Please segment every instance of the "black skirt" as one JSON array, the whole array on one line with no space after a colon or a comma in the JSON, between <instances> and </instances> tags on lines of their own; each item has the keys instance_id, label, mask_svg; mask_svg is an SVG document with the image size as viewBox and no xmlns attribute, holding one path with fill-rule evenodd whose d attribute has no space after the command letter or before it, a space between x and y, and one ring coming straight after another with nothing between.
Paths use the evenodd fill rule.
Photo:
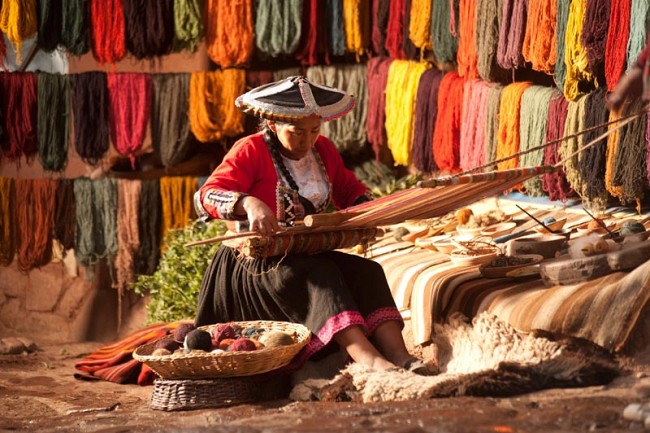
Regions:
<instances>
[{"instance_id":1,"label":"black skirt","mask_svg":"<svg viewBox=\"0 0 650 433\"><path fill-rule=\"evenodd\" d=\"M327 346L331 347L334 334L350 326L360 325L370 337L377 326L391 319L403 323L392 296L382 267L377 263L361 257L335 251L331 251L310 255L291 255L261 259L255 259L239 256L237 250L221 245L217 251L203 279L199 295L196 326L235 321L272 320L299 323L310 329L313 335L311 340L296 360L300 364Z\"/></svg>"}]
</instances>

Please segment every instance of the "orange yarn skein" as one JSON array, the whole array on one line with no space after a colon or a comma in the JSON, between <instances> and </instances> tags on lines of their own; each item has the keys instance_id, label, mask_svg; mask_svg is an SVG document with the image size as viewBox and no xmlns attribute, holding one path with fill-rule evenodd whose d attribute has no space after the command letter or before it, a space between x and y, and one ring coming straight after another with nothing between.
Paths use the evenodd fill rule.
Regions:
<instances>
[{"instance_id":1,"label":"orange yarn skein","mask_svg":"<svg viewBox=\"0 0 650 433\"><path fill-rule=\"evenodd\" d=\"M516 82L505 87L502 92L499 113L499 125L497 139L497 148L496 156L497 160L518 153L520 146L520 112L522 95L526 89L533 84L529 82ZM504 170L513 169L518 167L518 156L496 164L499 170Z\"/></svg>"},{"instance_id":2,"label":"orange yarn skein","mask_svg":"<svg viewBox=\"0 0 650 433\"><path fill-rule=\"evenodd\" d=\"M252 56L254 45L254 36L252 12L252 0L209 0L207 8L207 51L210 58L216 63L224 67L241 66L247 64Z\"/></svg>"}]
</instances>

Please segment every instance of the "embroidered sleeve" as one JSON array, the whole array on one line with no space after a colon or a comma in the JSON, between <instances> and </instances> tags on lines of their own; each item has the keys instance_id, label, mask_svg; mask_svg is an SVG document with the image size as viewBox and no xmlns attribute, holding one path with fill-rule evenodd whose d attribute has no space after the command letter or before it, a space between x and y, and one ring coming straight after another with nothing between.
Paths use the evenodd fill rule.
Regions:
<instances>
[{"instance_id":1,"label":"embroidered sleeve","mask_svg":"<svg viewBox=\"0 0 650 433\"><path fill-rule=\"evenodd\" d=\"M370 192L368 190L366 193L356 198L353 204L353 205L357 205L363 203L374 200Z\"/></svg>"},{"instance_id":2,"label":"embroidered sleeve","mask_svg":"<svg viewBox=\"0 0 650 433\"><path fill-rule=\"evenodd\" d=\"M199 218L205 221L211 218L217 218L227 220L245 220L246 216L235 215L234 211L236 203L248 194L231 191L221 191L213 188L206 191L202 200L200 191L195 192L194 203L197 214Z\"/></svg>"}]
</instances>

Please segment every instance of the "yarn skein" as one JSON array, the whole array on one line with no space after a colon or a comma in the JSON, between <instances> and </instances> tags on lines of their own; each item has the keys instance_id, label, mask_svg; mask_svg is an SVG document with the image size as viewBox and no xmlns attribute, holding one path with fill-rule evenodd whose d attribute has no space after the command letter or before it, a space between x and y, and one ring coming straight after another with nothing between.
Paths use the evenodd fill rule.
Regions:
<instances>
[{"instance_id":1,"label":"yarn skein","mask_svg":"<svg viewBox=\"0 0 650 433\"><path fill-rule=\"evenodd\" d=\"M90 50L90 31L89 27L90 19L89 4L87 0L65 0L63 6L61 28L61 37L60 44L70 53L77 56L85 54Z\"/></svg>"},{"instance_id":2,"label":"yarn skein","mask_svg":"<svg viewBox=\"0 0 650 433\"><path fill-rule=\"evenodd\" d=\"M433 148L433 154L435 162L442 172L453 173L459 170L460 133L461 129L464 84L464 80L454 72L449 72L442 78L438 92L438 107L432 144Z\"/></svg>"},{"instance_id":3,"label":"yarn skein","mask_svg":"<svg viewBox=\"0 0 650 433\"><path fill-rule=\"evenodd\" d=\"M515 82L505 87L502 91L499 110L499 122L496 151L496 160L513 155L519 152L520 144L520 115L523 92L533 84L529 82ZM519 160L518 156L504 161L497 163L498 170L505 170L517 168Z\"/></svg>"},{"instance_id":4,"label":"yarn skein","mask_svg":"<svg viewBox=\"0 0 650 433\"><path fill-rule=\"evenodd\" d=\"M202 40L204 35L203 19L200 0L174 0L173 8L174 18L174 50L179 51L184 50L195 51Z\"/></svg>"},{"instance_id":5,"label":"yarn skein","mask_svg":"<svg viewBox=\"0 0 650 433\"><path fill-rule=\"evenodd\" d=\"M460 20L457 57L458 73L460 76L470 80L477 78L478 74L477 64L478 60L476 48L476 0L460 0L459 11L460 9Z\"/></svg>"},{"instance_id":6,"label":"yarn skein","mask_svg":"<svg viewBox=\"0 0 650 433\"><path fill-rule=\"evenodd\" d=\"M409 38L409 33L411 14L411 9L413 4L413 0L406 0L406 2L402 4L403 10L402 17L403 21L402 26L402 51L404 52L405 58L413 60L418 60L418 52L417 48ZM424 54L425 53L421 52L419 58L421 62L424 58Z\"/></svg>"},{"instance_id":7,"label":"yarn skein","mask_svg":"<svg viewBox=\"0 0 650 433\"><path fill-rule=\"evenodd\" d=\"M29 72L1 72L0 77L0 85L2 97L2 115L4 136L0 144L2 155L10 161L19 161L22 155L30 162L38 152L37 129L38 118L37 111L37 77L35 73Z\"/></svg>"},{"instance_id":8,"label":"yarn skein","mask_svg":"<svg viewBox=\"0 0 650 433\"><path fill-rule=\"evenodd\" d=\"M161 233L161 207L160 184L159 179L146 179L141 182L139 203L138 204L138 221L147 223L138 225L138 234L139 244L135 259L134 271L138 274L150 275L154 273L157 267L160 255Z\"/></svg>"},{"instance_id":9,"label":"yarn skein","mask_svg":"<svg viewBox=\"0 0 650 433\"><path fill-rule=\"evenodd\" d=\"M52 74L42 72L38 73L38 114L37 127L38 150L41 163L44 169L50 171L62 171L67 161L68 152L70 102L70 88L68 75Z\"/></svg>"},{"instance_id":10,"label":"yarn skein","mask_svg":"<svg viewBox=\"0 0 650 433\"><path fill-rule=\"evenodd\" d=\"M91 41L93 54L99 63L114 63L122 59L126 53L125 30L125 24L123 8L121 0L89 0L91 12Z\"/></svg>"},{"instance_id":11,"label":"yarn skein","mask_svg":"<svg viewBox=\"0 0 650 433\"><path fill-rule=\"evenodd\" d=\"M345 54L347 45L344 13L343 8L343 0L327 0L327 17L329 40L329 49L332 54L336 56L341 56Z\"/></svg>"},{"instance_id":12,"label":"yarn skein","mask_svg":"<svg viewBox=\"0 0 650 433\"><path fill-rule=\"evenodd\" d=\"M524 66L525 62L522 54L522 50L526 29L527 5L527 0L505 0L503 7L503 16L500 28L497 52L497 62L503 69L516 69Z\"/></svg>"},{"instance_id":13,"label":"yarn skein","mask_svg":"<svg viewBox=\"0 0 650 433\"><path fill-rule=\"evenodd\" d=\"M325 3L320 0L306 0L304 3L303 23L302 28L307 30L302 35L300 46L295 55L300 64L306 66L312 66L321 63L330 64L327 40L327 36L324 30L324 24L321 17L326 15L324 9Z\"/></svg>"},{"instance_id":14,"label":"yarn skein","mask_svg":"<svg viewBox=\"0 0 650 433\"><path fill-rule=\"evenodd\" d=\"M568 24L570 0L557 0L556 40L557 44L556 52L555 73L554 78L557 88L564 89L566 75L567 73L565 59L567 26Z\"/></svg>"},{"instance_id":15,"label":"yarn skein","mask_svg":"<svg viewBox=\"0 0 650 433\"><path fill-rule=\"evenodd\" d=\"M458 15L459 0L451 0L447 1L433 1L432 14L431 26L431 33L433 49L435 57L441 62L453 63L456 59L456 55L458 48L458 38L456 33L450 31L452 18Z\"/></svg>"},{"instance_id":16,"label":"yarn skein","mask_svg":"<svg viewBox=\"0 0 650 433\"><path fill-rule=\"evenodd\" d=\"M16 253L15 224L16 195L13 178L5 177L0 177L0 266L7 266L11 264Z\"/></svg>"},{"instance_id":17,"label":"yarn skein","mask_svg":"<svg viewBox=\"0 0 650 433\"><path fill-rule=\"evenodd\" d=\"M599 70L603 66L609 21L610 9L610 0L587 0L584 15L582 32L580 36L580 42L586 51L587 61L589 66L587 70L598 76Z\"/></svg>"},{"instance_id":18,"label":"yarn skein","mask_svg":"<svg viewBox=\"0 0 650 433\"><path fill-rule=\"evenodd\" d=\"M417 92L417 88L421 75L431 66L426 62L417 62L402 60L395 60L390 64L386 89L386 117L385 121L388 147L391 151L395 165L409 165L411 161L411 146L413 139L413 129L415 109L415 99Z\"/></svg>"},{"instance_id":19,"label":"yarn skein","mask_svg":"<svg viewBox=\"0 0 650 433\"><path fill-rule=\"evenodd\" d=\"M630 27L631 0L612 0L608 31L607 41L605 51L605 77L608 90L612 91L620 79L625 68L625 64Z\"/></svg>"},{"instance_id":20,"label":"yarn skein","mask_svg":"<svg viewBox=\"0 0 650 433\"><path fill-rule=\"evenodd\" d=\"M485 163L492 162L497 159L497 145L498 139L501 98L504 87L500 85L495 85L490 88L488 92L486 107L485 124L485 135L484 133L485 150L484 159ZM494 165L489 169L496 170L496 165Z\"/></svg>"},{"instance_id":21,"label":"yarn skein","mask_svg":"<svg viewBox=\"0 0 650 433\"><path fill-rule=\"evenodd\" d=\"M438 90L442 77L442 73L436 69L432 68L427 70L421 75L416 96L415 118L412 148L412 156L413 164L420 172L431 173L438 168L437 167L433 158L432 146L435 121L437 117L437 108Z\"/></svg>"},{"instance_id":22,"label":"yarn skein","mask_svg":"<svg viewBox=\"0 0 650 433\"><path fill-rule=\"evenodd\" d=\"M390 66L394 59L378 57L373 57L368 62L367 67L368 79L367 77L368 89L368 109L366 125L366 134L368 140L371 144L377 160L382 160L381 156L387 148L387 138L385 126L386 90Z\"/></svg>"},{"instance_id":23,"label":"yarn skein","mask_svg":"<svg viewBox=\"0 0 650 433\"><path fill-rule=\"evenodd\" d=\"M332 87L340 89L349 94L355 95L356 100L354 109L348 115L332 121L322 123L321 133L332 141L340 152L348 152L353 155L358 154L365 148L366 140L365 130L358 126L366 124L368 111L368 97L367 68L363 63L337 66L315 66L308 69L306 75L310 81Z\"/></svg>"},{"instance_id":24,"label":"yarn skein","mask_svg":"<svg viewBox=\"0 0 650 433\"><path fill-rule=\"evenodd\" d=\"M586 5L586 0L573 0L570 5L569 16L567 27L565 45L565 56L564 61L566 65L566 74L564 86L564 93L568 100L575 100L580 93L579 86L580 82L585 82L592 83L598 86L594 76L589 70L589 65L587 56L587 52L580 41L581 37Z\"/></svg>"},{"instance_id":25,"label":"yarn skein","mask_svg":"<svg viewBox=\"0 0 650 433\"><path fill-rule=\"evenodd\" d=\"M627 48L627 54L626 58L627 62L627 71L631 68L642 50L646 42L646 23L650 6L650 0L632 0L631 6L629 30L629 36Z\"/></svg>"},{"instance_id":26,"label":"yarn skein","mask_svg":"<svg viewBox=\"0 0 650 433\"><path fill-rule=\"evenodd\" d=\"M117 215L118 239L118 244L119 248L115 259L116 277L116 285L120 293L129 288L130 283L135 280L134 262L139 246L139 224L144 223L138 219L138 207L141 183L139 180L117 179L118 199Z\"/></svg>"},{"instance_id":27,"label":"yarn skein","mask_svg":"<svg viewBox=\"0 0 650 433\"><path fill-rule=\"evenodd\" d=\"M160 191L162 215L162 238L164 239L170 229L177 229L185 227L196 215L193 209L193 196L198 184L196 178L188 177L162 177L160 180Z\"/></svg>"},{"instance_id":28,"label":"yarn skein","mask_svg":"<svg viewBox=\"0 0 650 433\"><path fill-rule=\"evenodd\" d=\"M554 71L557 53L556 29L557 21L557 1L541 0L529 0L528 6L526 31L522 48L522 54L525 60L531 63L532 69L550 74Z\"/></svg>"},{"instance_id":29,"label":"yarn skein","mask_svg":"<svg viewBox=\"0 0 650 433\"><path fill-rule=\"evenodd\" d=\"M488 98L490 90L490 85L483 81L475 80L466 83L464 94L461 138L460 145L460 166L462 170L469 170L484 165L485 161L485 140L487 108ZM467 83L471 83L469 91Z\"/></svg>"},{"instance_id":30,"label":"yarn skein","mask_svg":"<svg viewBox=\"0 0 650 433\"><path fill-rule=\"evenodd\" d=\"M110 132L109 119L110 107L106 73L94 71L70 75L73 95L72 107L74 124L74 143L77 154L86 164L95 165L101 160L108 150Z\"/></svg>"},{"instance_id":31,"label":"yarn skein","mask_svg":"<svg viewBox=\"0 0 650 433\"><path fill-rule=\"evenodd\" d=\"M16 239L16 247L17 253L16 257L18 269L25 272L44 265L50 262L52 254L52 240L54 216L56 181L52 179L17 179L15 183L16 191L16 196L22 198L16 202L16 210L15 221L18 228L18 235Z\"/></svg>"},{"instance_id":32,"label":"yarn skein","mask_svg":"<svg viewBox=\"0 0 650 433\"><path fill-rule=\"evenodd\" d=\"M583 180L580 175L578 167L578 162L579 154L573 155L578 149L582 147L584 138L582 135L570 138L563 141L559 150L561 160L565 160L563 166L566 177L573 190L578 194L582 191ZM569 101L564 130L565 137L573 135L582 130L584 125L584 113L586 97L583 95L574 101Z\"/></svg>"},{"instance_id":33,"label":"yarn skein","mask_svg":"<svg viewBox=\"0 0 650 433\"><path fill-rule=\"evenodd\" d=\"M303 0L258 0L256 3L257 7L256 11L255 28L255 46L261 52L276 57L282 54L293 54L299 46L303 30L302 26L303 4Z\"/></svg>"},{"instance_id":34,"label":"yarn skein","mask_svg":"<svg viewBox=\"0 0 650 433\"><path fill-rule=\"evenodd\" d=\"M151 78L149 74L135 73L108 73L107 78L108 93L110 105L111 137L114 146L120 155L129 157L133 168L135 165L135 157L138 153L144 140L149 119L151 102Z\"/></svg>"},{"instance_id":35,"label":"yarn skein","mask_svg":"<svg viewBox=\"0 0 650 433\"><path fill-rule=\"evenodd\" d=\"M403 30L402 26L404 21L403 17L404 9L403 4L407 0L395 0L390 2L387 27L386 33L385 46L389 56L396 59L405 59L406 57L403 48Z\"/></svg>"},{"instance_id":36,"label":"yarn skein","mask_svg":"<svg viewBox=\"0 0 650 433\"><path fill-rule=\"evenodd\" d=\"M190 143L190 131L188 115L189 107L189 83L190 75L186 73L176 74L157 74L152 76L151 136L154 149L164 167L171 167L183 161L187 153Z\"/></svg>"},{"instance_id":37,"label":"yarn skein","mask_svg":"<svg viewBox=\"0 0 650 433\"><path fill-rule=\"evenodd\" d=\"M16 57L16 64L20 65L22 62L22 43L36 34L38 30L38 24L36 0L3 0L0 10L0 31L5 34L7 38L13 46Z\"/></svg>"},{"instance_id":38,"label":"yarn skein","mask_svg":"<svg viewBox=\"0 0 650 433\"><path fill-rule=\"evenodd\" d=\"M346 47L347 51L357 55L357 59L366 53L369 42L370 21L369 0L343 0L343 9L345 37Z\"/></svg>"},{"instance_id":39,"label":"yarn skein","mask_svg":"<svg viewBox=\"0 0 650 433\"><path fill-rule=\"evenodd\" d=\"M431 1L416 1L411 4L409 27L409 38L416 47L423 51L432 49L431 33L432 3Z\"/></svg>"},{"instance_id":40,"label":"yarn skein","mask_svg":"<svg viewBox=\"0 0 650 433\"><path fill-rule=\"evenodd\" d=\"M586 149L580 154L578 167L581 178L584 180L580 195L590 203L592 208L597 209L605 209L608 196L605 184L605 170L607 143L606 139L602 139L601 141L593 146ZM584 119L584 128L588 129L607 122L609 114L605 100L605 93L604 89L600 89L587 95L585 100ZM583 142L588 143L597 138L604 131L600 130L595 130L584 133Z\"/></svg>"},{"instance_id":41,"label":"yarn skein","mask_svg":"<svg viewBox=\"0 0 650 433\"><path fill-rule=\"evenodd\" d=\"M76 216L76 206L74 196L74 183L73 179L59 179L57 183L56 194L56 200L54 218L54 230L53 237L60 243L64 250L74 249L76 236L76 227L74 223Z\"/></svg>"},{"instance_id":42,"label":"yarn skein","mask_svg":"<svg viewBox=\"0 0 650 433\"><path fill-rule=\"evenodd\" d=\"M373 0L372 5L371 19L372 25L371 36L372 46L375 54L379 56L387 56L388 53L385 47L385 43L387 35L386 30L388 27L390 4L389 0Z\"/></svg>"},{"instance_id":43,"label":"yarn skein","mask_svg":"<svg viewBox=\"0 0 650 433\"><path fill-rule=\"evenodd\" d=\"M503 5L505 0L477 0L476 21L476 37L477 67L479 76L485 81L504 82L510 79L511 74L507 71L499 67L496 56L502 16Z\"/></svg>"},{"instance_id":44,"label":"yarn skein","mask_svg":"<svg viewBox=\"0 0 650 433\"><path fill-rule=\"evenodd\" d=\"M49 1L39 1L37 5L38 9L38 25L37 44L39 48L46 52L51 52L56 49L61 39L62 25L62 0L51 0Z\"/></svg>"},{"instance_id":45,"label":"yarn skein","mask_svg":"<svg viewBox=\"0 0 650 433\"><path fill-rule=\"evenodd\" d=\"M122 0L125 25L125 42L127 50L137 59L142 59L165 55L172 51L174 40L174 0Z\"/></svg>"},{"instance_id":46,"label":"yarn skein","mask_svg":"<svg viewBox=\"0 0 650 433\"><path fill-rule=\"evenodd\" d=\"M253 10L252 0L239 0L235 1L225 0L208 0L207 13L207 50L209 57L223 68L247 65L252 57L254 45Z\"/></svg>"},{"instance_id":47,"label":"yarn skein","mask_svg":"<svg viewBox=\"0 0 650 433\"><path fill-rule=\"evenodd\" d=\"M556 92L549 102L546 135L546 142L553 142L565 136L564 129L568 108L568 102L561 93ZM563 168L559 166L559 169L551 173L545 173L542 177L542 186L544 191L547 192L551 200L565 200L574 193L567 181ZM544 148L544 165L555 165L561 158L559 154L559 149L562 142L557 142Z\"/></svg>"},{"instance_id":48,"label":"yarn skein","mask_svg":"<svg viewBox=\"0 0 650 433\"><path fill-rule=\"evenodd\" d=\"M607 140L606 162L605 173L605 185L608 192L613 196L619 198L622 196L622 188L618 185L614 185L612 181L615 171L615 159L619 149L620 139L625 128L629 127L629 124L613 131L613 132L608 135ZM612 122L616 121L622 117L622 112L613 110L610 112L609 121Z\"/></svg>"}]
</instances>

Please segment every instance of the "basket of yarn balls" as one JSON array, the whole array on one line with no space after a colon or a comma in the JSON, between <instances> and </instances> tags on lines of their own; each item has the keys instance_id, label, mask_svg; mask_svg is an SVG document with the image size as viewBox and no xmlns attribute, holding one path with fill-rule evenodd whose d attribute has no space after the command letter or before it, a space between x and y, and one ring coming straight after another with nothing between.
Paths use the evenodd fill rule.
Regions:
<instances>
[{"instance_id":1,"label":"basket of yarn balls","mask_svg":"<svg viewBox=\"0 0 650 433\"><path fill-rule=\"evenodd\" d=\"M287 365L310 340L311 332L303 325L288 322L268 321L243 321L241 322L218 323L212 325L197 327L190 323L182 323L169 335L159 340L139 346L133 353L133 357L149 366L157 375L164 379L182 379L251 376L275 370Z\"/></svg>"}]
</instances>

